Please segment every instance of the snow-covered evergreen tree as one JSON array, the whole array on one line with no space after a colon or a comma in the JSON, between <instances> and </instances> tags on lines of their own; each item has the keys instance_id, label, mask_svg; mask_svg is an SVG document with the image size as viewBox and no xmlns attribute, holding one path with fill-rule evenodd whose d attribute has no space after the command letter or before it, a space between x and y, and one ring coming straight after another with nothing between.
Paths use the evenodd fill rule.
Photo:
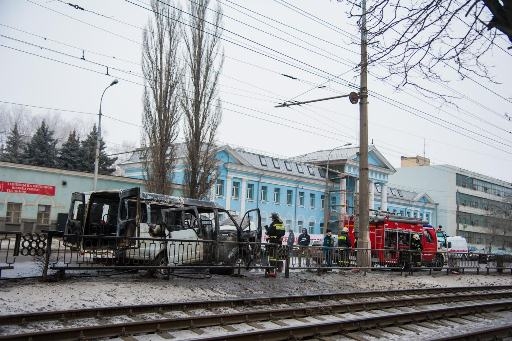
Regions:
<instances>
[{"instance_id":1,"label":"snow-covered evergreen tree","mask_svg":"<svg viewBox=\"0 0 512 341\"><path fill-rule=\"evenodd\" d=\"M1 161L15 163L24 163L23 159L24 149L25 144L23 140L22 136L19 131L17 123L15 123L13 127L8 136L6 143L5 148L1 156Z\"/></svg>"},{"instance_id":2,"label":"snow-covered evergreen tree","mask_svg":"<svg viewBox=\"0 0 512 341\"><path fill-rule=\"evenodd\" d=\"M75 129L69 135L67 140L62 146L58 153L57 168L77 171L80 171L82 166L83 161L81 153L79 136L78 138L77 134Z\"/></svg>"},{"instance_id":3,"label":"snow-covered evergreen tree","mask_svg":"<svg viewBox=\"0 0 512 341\"><path fill-rule=\"evenodd\" d=\"M54 133L46 124L44 120L43 120L39 128L37 129L30 142L26 145L24 155L24 163L32 165L48 167L56 167L57 151L56 147L57 141L54 137Z\"/></svg>"}]
</instances>

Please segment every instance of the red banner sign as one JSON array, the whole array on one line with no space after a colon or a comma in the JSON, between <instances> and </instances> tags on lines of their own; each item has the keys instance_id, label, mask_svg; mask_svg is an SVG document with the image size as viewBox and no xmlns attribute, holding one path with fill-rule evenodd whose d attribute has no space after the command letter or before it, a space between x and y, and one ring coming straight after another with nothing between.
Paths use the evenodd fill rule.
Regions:
<instances>
[{"instance_id":1,"label":"red banner sign","mask_svg":"<svg viewBox=\"0 0 512 341\"><path fill-rule=\"evenodd\" d=\"M15 193L37 194L40 195L55 196L55 186L36 184L9 182L0 181L0 192Z\"/></svg>"}]
</instances>

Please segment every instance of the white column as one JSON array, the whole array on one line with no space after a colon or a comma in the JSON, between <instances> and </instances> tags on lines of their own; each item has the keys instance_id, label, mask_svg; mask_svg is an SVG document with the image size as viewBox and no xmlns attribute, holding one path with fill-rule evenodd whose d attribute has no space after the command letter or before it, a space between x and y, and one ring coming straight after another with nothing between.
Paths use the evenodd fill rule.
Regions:
<instances>
[{"instance_id":1,"label":"white column","mask_svg":"<svg viewBox=\"0 0 512 341\"><path fill-rule=\"evenodd\" d=\"M210 191L210 199L211 201L215 201L216 197L216 182L215 182L212 187Z\"/></svg>"},{"instance_id":2,"label":"white column","mask_svg":"<svg viewBox=\"0 0 512 341\"><path fill-rule=\"evenodd\" d=\"M227 175L226 180L226 188L225 197L226 201L225 206L226 210L230 210L231 201L232 193L232 177L231 175Z\"/></svg>"},{"instance_id":3,"label":"white column","mask_svg":"<svg viewBox=\"0 0 512 341\"><path fill-rule=\"evenodd\" d=\"M383 183L381 185L381 209L382 211L386 211L388 210L387 205L387 188L388 188L387 184Z\"/></svg>"},{"instance_id":4,"label":"white column","mask_svg":"<svg viewBox=\"0 0 512 341\"><path fill-rule=\"evenodd\" d=\"M374 209L374 195L375 189L374 182L371 180L370 179L368 188L369 190L368 194L369 200L369 209L372 210Z\"/></svg>"},{"instance_id":5,"label":"white column","mask_svg":"<svg viewBox=\"0 0 512 341\"><path fill-rule=\"evenodd\" d=\"M246 202L247 188L247 183L246 179L242 179L241 183L240 204L240 215L242 215L244 214L246 210L245 206Z\"/></svg>"}]
</instances>

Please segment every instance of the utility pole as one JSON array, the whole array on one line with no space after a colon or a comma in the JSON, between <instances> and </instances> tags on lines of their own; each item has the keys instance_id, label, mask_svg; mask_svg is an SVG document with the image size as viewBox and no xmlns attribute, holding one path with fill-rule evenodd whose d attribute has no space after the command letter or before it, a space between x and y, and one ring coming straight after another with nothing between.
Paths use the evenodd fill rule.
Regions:
<instances>
[{"instance_id":1,"label":"utility pole","mask_svg":"<svg viewBox=\"0 0 512 341\"><path fill-rule=\"evenodd\" d=\"M359 103L360 107L360 140L359 163L359 235L357 247L366 250L370 248L369 235L369 187L368 164L368 100L367 77L367 67L368 63L367 52L366 10L366 0L362 0L361 5L362 12L361 23L361 60L360 83ZM357 253L357 263L359 267L370 267L370 253L366 251Z\"/></svg>"}]
</instances>

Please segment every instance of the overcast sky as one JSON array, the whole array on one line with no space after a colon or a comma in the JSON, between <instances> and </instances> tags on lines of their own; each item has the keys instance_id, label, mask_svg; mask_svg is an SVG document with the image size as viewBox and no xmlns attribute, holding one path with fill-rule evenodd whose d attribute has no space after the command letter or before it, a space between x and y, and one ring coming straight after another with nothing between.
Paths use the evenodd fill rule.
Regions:
<instances>
[{"instance_id":1,"label":"overcast sky","mask_svg":"<svg viewBox=\"0 0 512 341\"><path fill-rule=\"evenodd\" d=\"M223 102L223 117L218 136L220 142L267 154L286 157L351 143L358 146L359 106L350 104L346 98L289 108L274 108L278 103L292 99L302 101L345 94L355 90L346 83L360 84L356 67L359 62L359 33L353 19L348 19L345 6L337 1L323 0L287 0L285 4L277 0L223 0L225 60L220 87L220 95ZM111 150L139 144L142 106L141 51L142 28L147 22L150 12L126 1L74 0L0 0L0 102L0 106L9 108L6 102L65 110L59 111L27 107L33 114L54 117L58 112L63 121L78 122L80 126L90 127L96 121L101 93L115 77L120 82L106 92L103 102L103 136ZM438 100L427 98L408 88L395 91L392 86L374 78L383 71L379 65L370 66L369 89L387 97L386 101L369 96L369 135L374 144L395 167L400 166L400 156L426 155L435 164L449 164L512 182L512 123L505 115L512 115L512 53L496 48L487 60L496 79L495 84L481 80L459 80L455 75L443 90L455 98L458 108ZM315 21L297 12L298 8L319 18L324 22ZM148 8L148 0L130 0L136 4ZM69 6L67 2L81 6L86 12ZM403 103L397 106L387 104L391 99ZM448 128L435 124L440 118ZM296 8L285 7L286 3L293 3ZM109 76L102 65L109 65ZM428 82L429 86L439 89L438 85ZM452 71L447 66L446 75Z\"/></svg>"}]
</instances>

